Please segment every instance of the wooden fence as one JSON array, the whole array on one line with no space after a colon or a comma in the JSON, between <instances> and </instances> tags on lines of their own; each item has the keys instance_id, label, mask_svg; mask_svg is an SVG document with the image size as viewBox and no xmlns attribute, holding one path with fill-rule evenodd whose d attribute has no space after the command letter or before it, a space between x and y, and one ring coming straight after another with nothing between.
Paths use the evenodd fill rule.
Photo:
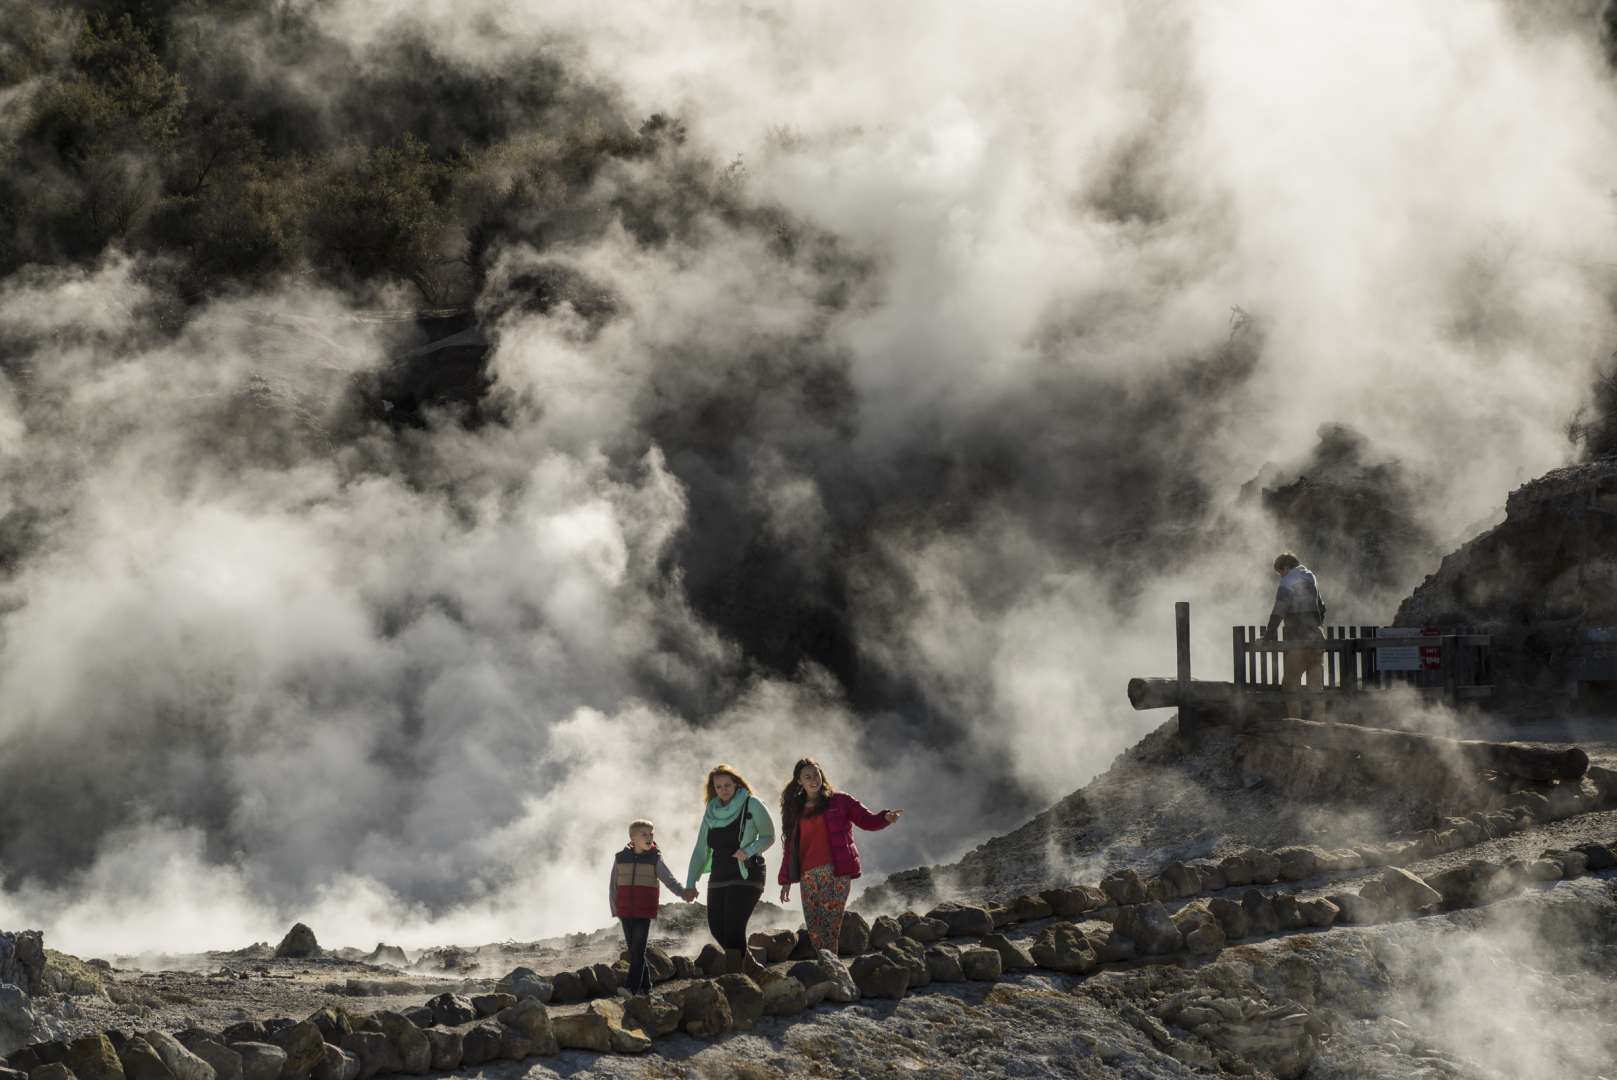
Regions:
<instances>
[{"instance_id":1,"label":"wooden fence","mask_svg":"<svg viewBox=\"0 0 1617 1080\"><path fill-rule=\"evenodd\" d=\"M1404 687L1456 701L1490 696L1488 663L1489 637L1462 628L1438 632L1368 626L1327 626L1324 639L1285 640L1268 638L1263 627L1249 625L1232 627L1234 683L1238 689L1260 693L1281 687L1287 654L1312 649L1322 653L1323 689L1352 694L1358 691ZM1393 650L1398 650L1400 670L1388 670L1392 664L1378 665L1378 657ZM1406 662L1411 653L1418 661L1412 669Z\"/></svg>"}]
</instances>

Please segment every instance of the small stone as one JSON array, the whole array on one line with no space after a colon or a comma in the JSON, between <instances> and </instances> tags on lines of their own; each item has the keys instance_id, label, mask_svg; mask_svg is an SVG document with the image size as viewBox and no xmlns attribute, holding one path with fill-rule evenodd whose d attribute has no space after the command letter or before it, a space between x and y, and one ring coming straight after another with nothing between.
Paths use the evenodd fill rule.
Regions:
<instances>
[{"instance_id":1,"label":"small stone","mask_svg":"<svg viewBox=\"0 0 1617 1080\"><path fill-rule=\"evenodd\" d=\"M705 978L714 978L727 971L727 958L724 950L715 944L709 943L704 945L695 961L695 965Z\"/></svg>"},{"instance_id":2,"label":"small stone","mask_svg":"<svg viewBox=\"0 0 1617 1080\"><path fill-rule=\"evenodd\" d=\"M930 984L932 977L928 964L927 955L929 947L909 937L903 937L884 946L881 952L906 968L909 973L909 988L913 990Z\"/></svg>"},{"instance_id":3,"label":"small stone","mask_svg":"<svg viewBox=\"0 0 1617 1080\"><path fill-rule=\"evenodd\" d=\"M942 940L948 936L948 925L939 919L918 917L903 926L905 936L923 944Z\"/></svg>"},{"instance_id":4,"label":"small stone","mask_svg":"<svg viewBox=\"0 0 1617 1080\"><path fill-rule=\"evenodd\" d=\"M748 940L750 945L763 948L766 955L766 962L771 964L785 962L789 957L796 944L796 935L787 929L778 931L754 933Z\"/></svg>"},{"instance_id":5,"label":"small stone","mask_svg":"<svg viewBox=\"0 0 1617 1080\"><path fill-rule=\"evenodd\" d=\"M1250 936L1252 932L1250 919L1242 902L1226 897L1214 897L1209 900L1208 905L1209 912L1217 919L1227 940L1234 941Z\"/></svg>"},{"instance_id":6,"label":"small stone","mask_svg":"<svg viewBox=\"0 0 1617 1080\"><path fill-rule=\"evenodd\" d=\"M1308 925L1306 918L1302 913L1297 898L1290 894L1281 893L1274 896L1272 901L1279 929L1288 931L1303 929Z\"/></svg>"},{"instance_id":7,"label":"small stone","mask_svg":"<svg viewBox=\"0 0 1617 1080\"><path fill-rule=\"evenodd\" d=\"M1073 917L1091 910L1095 905L1089 892L1081 886L1064 887L1041 891L1040 897L1050 904L1053 914L1062 917Z\"/></svg>"},{"instance_id":8,"label":"small stone","mask_svg":"<svg viewBox=\"0 0 1617 1080\"><path fill-rule=\"evenodd\" d=\"M1017 923L1035 921L1051 917L1054 913L1051 902L1042 896L1022 895L1014 898L1010 906L1012 915Z\"/></svg>"},{"instance_id":9,"label":"small stone","mask_svg":"<svg viewBox=\"0 0 1617 1080\"><path fill-rule=\"evenodd\" d=\"M730 1031L733 1026L733 1016L730 1010L728 999L713 980L702 980L693 983L680 992L681 1008L681 1021L687 1032L698 1037L716 1037Z\"/></svg>"},{"instance_id":10,"label":"small stone","mask_svg":"<svg viewBox=\"0 0 1617 1080\"><path fill-rule=\"evenodd\" d=\"M1114 928L1136 942L1139 952L1145 955L1167 955L1183 950L1183 937L1161 902L1153 901L1121 909L1120 917Z\"/></svg>"},{"instance_id":11,"label":"small stone","mask_svg":"<svg viewBox=\"0 0 1617 1080\"><path fill-rule=\"evenodd\" d=\"M1241 904L1247 916L1251 935L1273 934L1279 930L1279 921L1270 897L1257 889L1249 889L1242 894Z\"/></svg>"},{"instance_id":12,"label":"small stone","mask_svg":"<svg viewBox=\"0 0 1617 1080\"><path fill-rule=\"evenodd\" d=\"M284 937L275 950L275 958L284 958L303 959L320 957L323 953L311 928L300 922L294 924Z\"/></svg>"},{"instance_id":13,"label":"small stone","mask_svg":"<svg viewBox=\"0 0 1617 1080\"><path fill-rule=\"evenodd\" d=\"M824 988L821 992L822 999L846 1003L856 1001L859 997L859 989L847 970L827 949L819 953L818 959L798 962L787 973L802 983L811 999L818 988Z\"/></svg>"},{"instance_id":14,"label":"small stone","mask_svg":"<svg viewBox=\"0 0 1617 1080\"><path fill-rule=\"evenodd\" d=\"M1584 854L1586 858L1586 865L1588 872L1596 872L1617 866L1617 857L1608 845L1597 843L1586 843L1575 846L1572 850Z\"/></svg>"},{"instance_id":15,"label":"small stone","mask_svg":"<svg viewBox=\"0 0 1617 1080\"><path fill-rule=\"evenodd\" d=\"M1186 863L1187 868L1197 874L1200 882L1199 891L1203 893L1221 890L1227 887L1229 883L1219 863L1208 859L1197 859Z\"/></svg>"},{"instance_id":16,"label":"small stone","mask_svg":"<svg viewBox=\"0 0 1617 1080\"><path fill-rule=\"evenodd\" d=\"M1220 862L1219 867L1223 874L1229 887L1251 885L1253 878L1253 869L1251 860L1244 853L1227 857Z\"/></svg>"},{"instance_id":17,"label":"small stone","mask_svg":"<svg viewBox=\"0 0 1617 1080\"><path fill-rule=\"evenodd\" d=\"M1166 886L1168 894L1164 899L1177 899L1197 896L1202 890L1201 874L1183 862L1174 861L1167 864L1160 873L1159 878Z\"/></svg>"},{"instance_id":18,"label":"small stone","mask_svg":"<svg viewBox=\"0 0 1617 1080\"><path fill-rule=\"evenodd\" d=\"M1292 882L1308 879L1319 873L1325 858L1325 853L1316 848L1308 846L1292 846L1278 849L1274 854L1278 861L1279 876L1281 880Z\"/></svg>"},{"instance_id":19,"label":"small stone","mask_svg":"<svg viewBox=\"0 0 1617 1080\"><path fill-rule=\"evenodd\" d=\"M1258 849L1251 849L1244 853L1252 866L1252 884L1269 884L1278 880L1280 875L1280 862L1274 853Z\"/></svg>"},{"instance_id":20,"label":"small stone","mask_svg":"<svg viewBox=\"0 0 1617 1080\"><path fill-rule=\"evenodd\" d=\"M676 977L676 966L673 958L663 949L654 945L648 945L645 955L645 961L654 984L668 981Z\"/></svg>"}]
</instances>

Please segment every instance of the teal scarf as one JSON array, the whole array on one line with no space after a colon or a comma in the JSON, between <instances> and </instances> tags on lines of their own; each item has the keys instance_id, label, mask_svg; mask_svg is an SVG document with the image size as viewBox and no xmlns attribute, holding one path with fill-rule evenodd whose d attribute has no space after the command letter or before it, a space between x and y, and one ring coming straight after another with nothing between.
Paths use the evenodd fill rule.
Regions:
<instances>
[{"instance_id":1,"label":"teal scarf","mask_svg":"<svg viewBox=\"0 0 1617 1080\"><path fill-rule=\"evenodd\" d=\"M751 797L750 792L739 788L727 806L716 798L709 801L704 813L703 823L709 830L724 827L737 820Z\"/></svg>"}]
</instances>

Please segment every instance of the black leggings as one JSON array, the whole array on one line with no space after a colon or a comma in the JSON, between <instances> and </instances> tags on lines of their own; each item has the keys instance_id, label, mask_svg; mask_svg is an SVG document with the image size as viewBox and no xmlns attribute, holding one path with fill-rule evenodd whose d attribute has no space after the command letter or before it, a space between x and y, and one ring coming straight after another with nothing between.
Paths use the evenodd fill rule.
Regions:
<instances>
[{"instance_id":1,"label":"black leggings","mask_svg":"<svg viewBox=\"0 0 1617 1080\"><path fill-rule=\"evenodd\" d=\"M726 885L716 888L710 886L707 895L707 915L710 932L716 941L725 949L745 949L747 942L747 924L762 894L762 889L745 885Z\"/></svg>"}]
</instances>

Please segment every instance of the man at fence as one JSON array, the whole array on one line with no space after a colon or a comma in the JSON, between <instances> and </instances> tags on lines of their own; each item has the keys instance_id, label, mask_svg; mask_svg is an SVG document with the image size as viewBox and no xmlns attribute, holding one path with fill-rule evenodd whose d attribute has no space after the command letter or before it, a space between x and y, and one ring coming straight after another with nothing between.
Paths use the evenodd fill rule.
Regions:
<instances>
[{"instance_id":1,"label":"man at fence","mask_svg":"<svg viewBox=\"0 0 1617 1080\"><path fill-rule=\"evenodd\" d=\"M1266 633L1269 640L1274 640L1277 628L1284 626L1284 641L1324 640L1322 627L1326 606L1320 594L1315 575L1292 552L1284 552L1274 560L1274 569L1281 578ZM1306 671L1310 690L1322 690L1324 682L1323 652L1318 649L1304 649L1285 653L1282 684L1287 692L1285 698L1288 715L1304 716L1300 686ZM1307 711L1310 715L1315 710L1310 706Z\"/></svg>"}]
</instances>

